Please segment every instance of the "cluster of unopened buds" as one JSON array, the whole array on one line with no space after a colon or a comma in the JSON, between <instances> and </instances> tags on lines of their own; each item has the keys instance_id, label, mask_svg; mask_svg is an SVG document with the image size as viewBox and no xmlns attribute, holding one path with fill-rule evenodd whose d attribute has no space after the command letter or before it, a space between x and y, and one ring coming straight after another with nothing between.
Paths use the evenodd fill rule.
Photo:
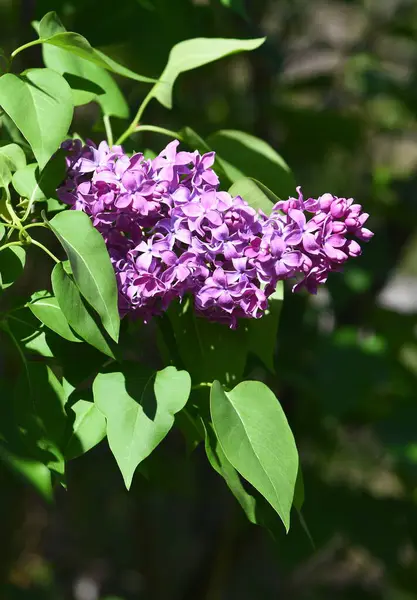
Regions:
<instances>
[{"instance_id":1,"label":"cluster of unopened buds","mask_svg":"<svg viewBox=\"0 0 417 600\"><path fill-rule=\"evenodd\" d=\"M242 198L219 190L219 180L212 168L215 158L214 152L206 153L177 151L179 141L172 141L155 159L145 159L141 152L128 157L120 146L109 147L105 141L97 147L91 141L84 145L77 140L62 144L67 153L67 178L58 191L59 198L74 209L85 211L104 238L117 277L120 314L139 317L146 321L166 310L173 300L191 293L197 313L212 320L224 322L235 328L239 318L260 318L267 308L269 296L274 292L278 281L295 277L294 290L303 287L315 294L318 285L326 282L329 273L340 270L349 257L356 257L362 252L358 241L368 241L374 234L364 226L368 216L352 199L339 198L327 193L316 199L305 199L297 187L298 197L276 203L270 215L255 210Z\"/></svg>"}]
</instances>

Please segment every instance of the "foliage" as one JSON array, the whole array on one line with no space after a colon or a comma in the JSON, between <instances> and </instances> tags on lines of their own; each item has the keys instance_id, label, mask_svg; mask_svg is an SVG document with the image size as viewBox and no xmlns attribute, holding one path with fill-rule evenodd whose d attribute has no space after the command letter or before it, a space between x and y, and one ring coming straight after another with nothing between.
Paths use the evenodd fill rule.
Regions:
<instances>
[{"instance_id":1,"label":"foliage","mask_svg":"<svg viewBox=\"0 0 417 600\"><path fill-rule=\"evenodd\" d=\"M158 362L129 363L125 357L125 332L120 330L117 281L104 239L85 212L61 210L56 214L43 202L57 196L54 189L62 176L62 150L58 150L70 126L75 105L96 99L103 111L109 144L113 144L110 116L124 114L123 95L119 104L109 107L116 95L116 83L105 75L103 69L146 84L154 83L130 125L119 139L120 143L139 128L144 110L152 97L171 109L173 86L179 75L228 55L257 49L265 39L244 40L199 38L175 44L157 82L131 71L92 47L82 35L66 31L55 13L49 12L35 25L39 38L12 51L10 60L34 45L43 44L46 68L30 69L18 75L9 71L0 77L0 106L29 144L32 155L28 166L20 144L4 144L0 157L3 171L2 184L5 207L3 226L8 231L0 248L1 258L10 260L2 271L3 290L14 282L23 266L25 251L35 244L55 261L48 292L38 288L21 309L22 315L29 310L38 321L32 335L36 337L51 330L61 338L61 344L90 344L103 354L99 366L91 365L88 379L64 389L67 379L66 364L38 346L35 357L12 331L7 310L2 315L1 327L12 339L21 357L23 377L11 382L11 392L17 411L12 410L13 435L4 427L1 444L8 458L23 445L27 456L26 472L48 466L52 476L65 486L64 462L81 455L103 440L104 432L129 490L136 468L153 452L174 425L176 414L186 410L191 390L206 389L206 398L200 398L190 419L201 419L206 429L212 427L228 463L226 481L239 479L235 469L272 504L288 530L299 460L293 438L277 399L254 382L238 385L226 395L221 385L230 386L244 378L247 352L252 349L272 368L273 342L262 352L262 323L254 324L240 331L226 331L225 326L198 322L189 304L188 315L196 332L183 330L184 309L177 307L158 324L166 349ZM278 154L263 141L238 131L222 131L207 140L214 147L220 144L225 175L238 186L241 177L268 171L274 163L279 177L275 188L284 194L292 188L290 171ZM46 228L56 236L66 260L59 260L36 236L33 227ZM256 422L261 437L269 427L271 440L267 449L249 428L251 420ZM225 398L231 398L238 419L230 418L221 407ZM268 336L276 337L278 319L268 320ZM269 205L271 193L260 184L257 192ZM90 72L94 83L105 86L99 93L91 92ZM205 406L212 384L211 421ZM64 79L64 74L76 75L76 79ZM257 156L256 164L244 152ZM246 417L235 407L242 404ZM84 398L93 395L94 405ZM195 354L196 346L201 350L201 357ZM42 461L38 449L45 451ZM108 96L100 102L101 92ZM187 370L176 370L184 364ZM228 358L235 353L237 360Z\"/></svg>"}]
</instances>

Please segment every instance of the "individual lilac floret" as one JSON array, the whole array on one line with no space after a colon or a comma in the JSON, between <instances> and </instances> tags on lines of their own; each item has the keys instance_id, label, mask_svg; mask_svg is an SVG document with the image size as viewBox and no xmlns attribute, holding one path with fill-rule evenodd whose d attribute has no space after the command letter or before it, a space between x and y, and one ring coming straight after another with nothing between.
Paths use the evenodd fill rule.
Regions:
<instances>
[{"instance_id":1,"label":"individual lilac floret","mask_svg":"<svg viewBox=\"0 0 417 600\"><path fill-rule=\"evenodd\" d=\"M97 147L90 141L84 147L78 140L65 142L63 146L67 151L67 178L58 190L60 199L75 209L84 211L104 237L116 275L119 292L119 309L122 316L127 314L147 321L153 316L165 311L173 300L191 293L197 313L235 328L239 318L261 318L278 281L295 277L298 281L293 289L305 287L314 294L318 285L325 282L330 272L340 270L347 258L358 256L362 250L356 240L367 241L374 235L363 225L369 216L351 199L339 198L326 194L317 199L304 200L298 187L298 197L278 202L273 208L270 216L255 210L243 199L218 190L219 180L212 168L215 158L215 153L177 152L179 141L172 141L154 160L146 160L141 153L128 157L119 146L108 147L105 141Z\"/></svg>"}]
</instances>

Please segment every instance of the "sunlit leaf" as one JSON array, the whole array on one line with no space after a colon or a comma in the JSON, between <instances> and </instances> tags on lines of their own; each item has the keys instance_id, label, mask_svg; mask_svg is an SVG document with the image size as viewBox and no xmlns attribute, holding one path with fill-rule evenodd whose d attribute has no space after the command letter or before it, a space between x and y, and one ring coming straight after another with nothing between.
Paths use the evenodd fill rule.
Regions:
<instances>
[{"instance_id":1,"label":"sunlit leaf","mask_svg":"<svg viewBox=\"0 0 417 600\"><path fill-rule=\"evenodd\" d=\"M57 334L71 342L82 342L79 338L74 335L69 326L68 322L63 313L58 303L57 299L53 296L42 298L28 305L28 307L35 316L45 325L57 333Z\"/></svg>"},{"instance_id":2,"label":"sunlit leaf","mask_svg":"<svg viewBox=\"0 0 417 600\"><path fill-rule=\"evenodd\" d=\"M67 461L78 457L87 452L103 440L106 434L106 421L103 413L99 411L96 405L92 402L80 399L72 406L70 410L75 416L74 422L72 426L71 433L65 449L65 457Z\"/></svg>"},{"instance_id":3,"label":"sunlit leaf","mask_svg":"<svg viewBox=\"0 0 417 600\"><path fill-rule=\"evenodd\" d=\"M87 308L76 285L70 276L64 270L62 263L60 263L55 266L51 277L54 294L63 313L68 323L75 332L83 339L97 349L110 357L114 358L113 352L110 348L108 343Z\"/></svg>"},{"instance_id":4,"label":"sunlit leaf","mask_svg":"<svg viewBox=\"0 0 417 600\"><path fill-rule=\"evenodd\" d=\"M14 472L20 477L31 484L46 500L51 501L53 497L53 491L51 479L51 472L43 463L29 458L17 455L1 444L0 445L0 459Z\"/></svg>"},{"instance_id":5,"label":"sunlit leaf","mask_svg":"<svg viewBox=\"0 0 417 600\"><path fill-rule=\"evenodd\" d=\"M0 251L0 289L4 290L11 286L16 281L23 271L26 259L26 252L24 248L19 246L11 246Z\"/></svg>"},{"instance_id":6,"label":"sunlit leaf","mask_svg":"<svg viewBox=\"0 0 417 600\"><path fill-rule=\"evenodd\" d=\"M157 83L151 91L151 95L167 108L172 108L172 93L174 84L178 76L182 73L197 68L235 53L254 50L263 44L265 38L250 39L248 40L213 38L195 38L180 42L171 49L167 64Z\"/></svg>"},{"instance_id":7,"label":"sunlit leaf","mask_svg":"<svg viewBox=\"0 0 417 600\"><path fill-rule=\"evenodd\" d=\"M55 46L72 53L102 68L109 70L122 76L142 82L154 83L155 79L142 76L121 65L100 51L93 48L86 38L76 33L66 31L55 12L48 12L39 23L39 37L41 43Z\"/></svg>"},{"instance_id":8,"label":"sunlit leaf","mask_svg":"<svg viewBox=\"0 0 417 600\"><path fill-rule=\"evenodd\" d=\"M126 487L130 488L135 470L141 461L145 459L165 437L174 423L174 415L182 409L187 401L191 387L190 377L186 371L177 371L173 366L154 373L140 364L135 364L121 372L101 373L96 377L93 385L94 401L107 420L107 435L110 447L116 459L123 476Z\"/></svg>"},{"instance_id":9,"label":"sunlit leaf","mask_svg":"<svg viewBox=\"0 0 417 600\"><path fill-rule=\"evenodd\" d=\"M278 400L270 389L262 383L253 381L242 382L232 390L226 393L220 383L215 381L211 390L211 414L215 432L224 453L234 468L264 496L279 515L288 532L298 468L298 454L292 433Z\"/></svg>"},{"instance_id":10,"label":"sunlit leaf","mask_svg":"<svg viewBox=\"0 0 417 600\"><path fill-rule=\"evenodd\" d=\"M82 105L94 100L98 102L102 108L104 114L121 118L126 118L130 115L128 105L115 81L106 70L87 60L78 56L67 50L46 43L43 47L43 58L46 66L64 76L72 89L75 106Z\"/></svg>"},{"instance_id":11,"label":"sunlit leaf","mask_svg":"<svg viewBox=\"0 0 417 600\"><path fill-rule=\"evenodd\" d=\"M13 121L29 143L40 167L43 168L65 137L71 122L73 113L72 93L68 84L61 75L49 69L32 69L19 76L9 73L3 75L0 79L0 105Z\"/></svg>"},{"instance_id":12,"label":"sunlit leaf","mask_svg":"<svg viewBox=\"0 0 417 600\"><path fill-rule=\"evenodd\" d=\"M58 238L66 252L70 262L74 279L81 293L100 316L104 327L112 338L117 341L119 333L120 321L118 310L118 295L115 274L102 236L93 226L88 216L80 211L65 211L56 215L50 222L50 227Z\"/></svg>"}]
</instances>

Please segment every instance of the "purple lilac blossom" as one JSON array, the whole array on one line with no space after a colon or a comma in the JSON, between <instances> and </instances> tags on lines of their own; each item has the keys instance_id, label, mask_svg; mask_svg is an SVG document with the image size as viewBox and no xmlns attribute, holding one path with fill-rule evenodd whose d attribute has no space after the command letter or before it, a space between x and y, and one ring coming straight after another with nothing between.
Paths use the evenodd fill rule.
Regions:
<instances>
[{"instance_id":1,"label":"purple lilac blossom","mask_svg":"<svg viewBox=\"0 0 417 600\"><path fill-rule=\"evenodd\" d=\"M296 278L295 290L303 287L315 294L318 286L326 281L329 273L340 270L349 257L356 257L362 252L358 241L368 241L374 234L363 226L369 215L352 199L339 198L327 193L319 197L304 200L301 189L297 188L298 197L277 202L269 216L253 209L241 196L233 198L227 192L219 191L219 180L212 168L215 158L213 151L202 156L197 152L177 151L179 141L173 141L153 160L147 159L140 153L128 157L119 146L110 147L103 140L97 148L92 141L83 146L79 140L69 140L62 145L67 152L67 177L58 190L58 197L73 209L85 211L105 240L116 275L119 292L119 308L121 316L130 315L146 321L166 310L173 300L191 293L196 311L203 316L236 327L239 318L261 318L267 308L269 298L280 280Z\"/></svg>"}]
</instances>

